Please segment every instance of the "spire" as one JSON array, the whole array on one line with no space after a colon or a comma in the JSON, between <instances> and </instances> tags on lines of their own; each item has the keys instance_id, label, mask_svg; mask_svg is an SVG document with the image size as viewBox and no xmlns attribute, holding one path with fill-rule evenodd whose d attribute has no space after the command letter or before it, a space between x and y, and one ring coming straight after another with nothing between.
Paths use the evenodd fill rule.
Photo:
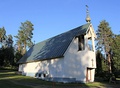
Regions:
<instances>
[{"instance_id":1,"label":"spire","mask_svg":"<svg viewBox=\"0 0 120 88\"><path fill-rule=\"evenodd\" d=\"M87 4L86 6L86 22L89 23L90 23L91 19L89 15L89 12Z\"/></svg>"}]
</instances>

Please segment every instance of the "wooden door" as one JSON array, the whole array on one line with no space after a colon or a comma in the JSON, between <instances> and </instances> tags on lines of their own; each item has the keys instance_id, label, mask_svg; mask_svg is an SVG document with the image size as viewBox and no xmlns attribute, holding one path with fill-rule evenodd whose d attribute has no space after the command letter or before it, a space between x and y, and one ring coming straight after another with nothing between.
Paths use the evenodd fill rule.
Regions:
<instances>
[{"instance_id":1,"label":"wooden door","mask_svg":"<svg viewBox=\"0 0 120 88\"><path fill-rule=\"evenodd\" d=\"M89 68L87 68L86 75L86 82L90 82L92 79L91 69Z\"/></svg>"}]
</instances>

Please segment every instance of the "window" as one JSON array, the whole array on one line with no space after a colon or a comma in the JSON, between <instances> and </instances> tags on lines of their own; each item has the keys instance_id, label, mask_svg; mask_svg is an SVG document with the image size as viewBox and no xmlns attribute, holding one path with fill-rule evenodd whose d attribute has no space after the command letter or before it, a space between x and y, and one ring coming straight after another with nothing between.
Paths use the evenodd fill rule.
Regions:
<instances>
[{"instance_id":1,"label":"window","mask_svg":"<svg viewBox=\"0 0 120 88\"><path fill-rule=\"evenodd\" d=\"M89 38L88 39L88 50L93 51L93 46L91 37Z\"/></svg>"},{"instance_id":2,"label":"window","mask_svg":"<svg viewBox=\"0 0 120 88\"><path fill-rule=\"evenodd\" d=\"M41 77L41 73L40 74L39 72L38 77Z\"/></svg>"},{"instance_id":3,"label":"window","mask_svg":"<svg viewBox=\"0 0 120 88\"><path fill-rule=\"evenodd\" d=\"M82 36L78 36L78 51L84 50L85 48L84 39L84 35L80 35Z\"/></svg>"},{"instance_id":4,"label":"window","mask_svg":"<svg viewBox=\"0 0 120 88\"><path fill-rule=\"evenodd\" d=\"M43 77L46 77L46 74L44 72Z\"/></svg>"}]
</instances>

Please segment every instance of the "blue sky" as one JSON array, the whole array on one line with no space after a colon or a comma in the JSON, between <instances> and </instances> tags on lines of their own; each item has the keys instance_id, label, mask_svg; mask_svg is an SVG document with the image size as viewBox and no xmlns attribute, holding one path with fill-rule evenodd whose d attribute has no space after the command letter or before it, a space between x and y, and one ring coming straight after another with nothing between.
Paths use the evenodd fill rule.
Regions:
<instances>
[{"instance_id":1,"label":"blue sky","mask_svg":"<svg viewBox=\"0 0 120 88\"><path fill-rule=\"evenodd\" d=\"M85 5L88 5L92 24L93 24L95 30L97 30L99 23L103 20L105 20L109 23L112 30L114 34L120 34L120 29L119 25L120 17L120 0L0 0L0 28L4 26L6 30L7 34L12 34L13 36L17 35L20 25L21 27L21 22L25 22L27 20L31 21L34 25L34 29L33 34L34 32L33 39L32 38L33 42L35 39L36 43L54 36L79 26L86 23L85 19L86 15L86 9Z\"/></svg>"}]
</instances>

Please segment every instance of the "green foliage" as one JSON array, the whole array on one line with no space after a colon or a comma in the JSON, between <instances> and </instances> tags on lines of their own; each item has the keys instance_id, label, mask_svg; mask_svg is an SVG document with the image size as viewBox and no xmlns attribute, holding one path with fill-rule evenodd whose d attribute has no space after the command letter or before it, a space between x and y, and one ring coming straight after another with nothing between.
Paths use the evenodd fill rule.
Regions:
<instances>
[{"instance_id":1,"label":"green foliage","mask_svg":"<svg viewBox=\"0 0 120 88\"><path fill-rule=\"evenodd\" d=\"M23 55L17 51L15 54L14 59L15 65L17 66L18 65L17 62L21 59Z\"/></svg>"},{"instance_id":2,"label":"green foliage","mask_svg":"<svg viewBox=\"0 0 120 88\"><path fill-rule=\"evenodd\" d=\"M102 53L98 50L97 49L96 56L96 64L97 68L96 69L96 73L98 74L102 72L102 62L103 58Z\"/></svg>"},{"instance_id":3,"label":"green foliage","mask_svg":"<svg viewBox=\"0 0 120 88\"><path fill-rule=\"evenodd\" d=\"M1 62L0 66L10 66L14 65L14 51L13 47L7 47L9 48L4 48L0 50L0 58L1 56L0 60L1 58Z\"/></svg>"},{"instance_id":4,"label":"green foliage","mask_svg":"<svg viewBox=\"0 0 120 88\"><path fill-rule=\"evenodd\" d=\"M112 40L113 40L112 46L112 50L113 56L112 60L116 69L113 70L120 70L120 35L115 35L115 38L114 36Z\"/></svg>"},{"instance_id":5,"label":"green foliage","mask_svg":"<svg viewBox=\"0 0 120 88\"><path fill-rule=\"evenodd\" d=\"M24 55L26 51L26 48L28 48L32 46L33 44L33 42L31 41L33 33L31 32L34 30L33 25L30 21L25 21L27 22L21 23L20 30L18 30L18 35L14 37L18 38L17 39L17 48L15 47L14 49L13 44L13 39L12 35L10 35L6 36L6 31L4 27L2 28L0 28L0 45L1 43L0 52L0 67L4 66L5 67L9 67L7 66L12 67L17 66L17 64L18 60L22 57L23 53Z\"/></svg>"},{"instance_id":6,"label":"green foliage","mask_svg":"<svg viewBox=\"0 0 120 88\"><path fill-rule=\"evenodd\" d=\"M4 65L4 56L3 58L4 55L4 51L3 53L1 48L0 51L0 67Z\"/></svg>"},{"instance_id":7,"label":"green foliage","mask_svg":"<svg viewBox=\"0 0 120 88\"><path fill-rule=\"evenodd\" d=\"M0 39L1 47L5 46L6 33L6 31L4 27L2 28L0 28Z\"/></svg>"},{"instance_id":8,"label":"green foliage","mask_svg":"<svg viewBox=\"0 0 120 88\"><path fill-rule=\"evenodd\" d=\"M18 30L18 35L14 37L17 38L18 51L22 54L25 54L27 46L29 49L33 44L33 42L31 41L33 33L31 32L34 30L33 25L30 21L25 21L27 22L21 23L20 30Z\"/></svg>"},{"instance_id":9,"label":"green foliage","mask_svg":"<svg viewBox=\"0 0 120 88\"><path fill-rule=\"evenodd\" d=\"M0 41L1 43L3 39L4 40L6 36L6 32L4 27L2 28L0 28Z\"/></svg>"},{"instance_id":10,"label":"green foliage","mask_svg":"<svg viewBox=\"0 0 120 88\"><path fill-rule=\"evenodd\" d=\"M102 71L104 72L108 72L108 68L107 61L105 58L102 60Z\"/></svg>"},{"instance_id":11,"label":"green foliage","mask_svg":"<svg viewBox=\"0 0 120 88\"><path fill-rule=\"evenodd\" d=\"M102 21L101 21L98 27L97 34L97 49L98 49L104 52L105 54L105 55L107 62L108 67L110 74L112 71L112 69L111 66L112 68L111 63L111 55L112 57L111 53L112 47L111 46L113 42L112 43L113 34L110 27L109 28L109 23L104 20Z\"/></svg>"},{"instance_id":12,"label":"green foliage","mask_svg":"<svg viewBox=\"0 0 120 88\"><path fill-rule=\"evenodd\" d=\"M13 45L13 39L12 35L8 35L7 39L7 43L8 47L12 47Z\"/></svg>"},{"instance_id":13,"label":"green foliage","mask_svg":"<svg viewBox=\"0 0 120 88\"><path fill-rule=\"evenodd\" d=\"M105 52L106 53L108 53L109 52L111 47L110 47L113 35L113 34L110 27L109 28L109 23L104 20L102 21L101 21L98 27L97 34L96 32L97 36L97 48Z\"/></svg>"},{"instance_id":14,"label":"green foliage","mask_svg":"<svg viewBox=\"0 0 120 88\"><path fill-rule=\"evenodd\" d=\"M14 65L14 53L13 42L12 38L13 40L12 35L10 35L6 36L6 31L4 27L2 28L0 28L0 40L1 44L0 53L0 66L10 66Z\"/></svg>"},{"instance_id":15,"label":"green foliage","mask_svg":"<svg viewBox=\"0 0 120 88\"><path fill-rule=\"evenodd\" d=\"M110 26L109 28L109 23L104 20L102 22L101 20L99 27L98 25L97 36L97 45L96 45L98 50L104 54L105 54L105 59L102 59L101 63L102 71L104 72L112 70L110 71L114 73L115 73L119 71L120 69L120 52L119 54L120 50L120 35L116 35L112 33ZM97 59L100 58L99 54L97 54Z\"/></svg>"},{"instance_id":16,"label":"green foliage","mask_svg":"<svg viewBox=\"0 0 120 88\"><path fill-rule=\"evenodd\" d=\"M100 50L97 50L96 55L96 67L97 65L96 72L96 76L100 76L101 77L103 73L108 71L108 67L106 61L106 60Z\"/></svg>"}]
</instances>

